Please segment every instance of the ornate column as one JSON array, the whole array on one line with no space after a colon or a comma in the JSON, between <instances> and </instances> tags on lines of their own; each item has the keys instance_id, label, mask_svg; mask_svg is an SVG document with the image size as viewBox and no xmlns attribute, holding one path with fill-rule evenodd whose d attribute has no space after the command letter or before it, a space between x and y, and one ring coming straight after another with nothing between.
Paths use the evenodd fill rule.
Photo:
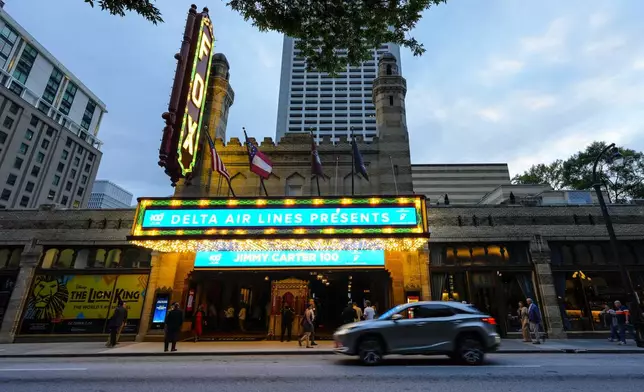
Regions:
<instances>
[{"instance_id":1,"label":"ornate column","mask_svg":"<svg viewBox=\"0 0 644 392\"><path fill-rule=\"evenodd\" d=\"M550 250L546 242L540 239L533 239L530 243L530 249L531 257L535 267L536 289L540 296L540 308L548 329L548 334L549 338L560 339L566 339L567 335L564 330L559 303L556 292L553 275L552 276Z\"/></svg>"},{"instance_id":2,"label":"ornate column","mask_svg":"<svg viewBox=\"0 0 644 392\"><path fill-rule=\"evenodd\" d=\"M418 260L419 266L421 270L421 301L427 301L431 300L431 292L429 274L429 248L427 244L423 249L418 251L419 258Z\"/></svg>"},{"instance_id":3,"label":"ornate column","mask_svg":"<svg viewBox=\"0 0 644 392\"><path fill-rule=\"evenodd\" d=\"M35 240L32 244L26 246L21 254L20 269L15 285L10 297L5 315L0 328L0 343L13 343L16 335L20 326L20 320L27 301L35 270L37 266L43 251L42 246L34 244Z\"/></svg>"},{"instance_id":4,"label":"ornate column","mask_svg":"<svg viewBox=\"0 0 644 392\"><path fill-rule=\"evenodd\" d=\"M152 252L150 273L148 283L146 290L146 295L139 325L138 333L135 338L135 342L142 342L147 334L151 324L151 318L153 313L154 299L158 286L160 271L160 266L163 254L159 252Z\"/></svg>"}]
</instances>

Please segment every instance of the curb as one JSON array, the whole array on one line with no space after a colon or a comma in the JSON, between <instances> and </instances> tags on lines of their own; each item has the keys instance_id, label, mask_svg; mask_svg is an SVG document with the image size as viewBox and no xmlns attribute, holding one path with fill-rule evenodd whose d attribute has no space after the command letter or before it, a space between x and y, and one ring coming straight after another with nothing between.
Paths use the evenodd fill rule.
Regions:
<instances>
[{"instance_id":1,"label":"curb","mask_svg":"<svg viewBox=\"0 0 644 392\"><path fill-rule=\"evenodd\" d=\"M291 351L260 351L256 352L242 351L193 352L141 352L119 353L74 353L64 354L60 353L44 354L8 354L4 355L0 354L0 359L39 358L112 358L135 357L162 357L179 356L183 357L190 356L276 356L280 355L289 356L299 356L330 355L334 354L334 350L319 350L309 351L293 350ZM638 349L626 349L622 350L610 349L557 349L535 350L516 350L508 349L495 351L493 354L644 354L644 350Z\"/></svg>"}]
</instances>

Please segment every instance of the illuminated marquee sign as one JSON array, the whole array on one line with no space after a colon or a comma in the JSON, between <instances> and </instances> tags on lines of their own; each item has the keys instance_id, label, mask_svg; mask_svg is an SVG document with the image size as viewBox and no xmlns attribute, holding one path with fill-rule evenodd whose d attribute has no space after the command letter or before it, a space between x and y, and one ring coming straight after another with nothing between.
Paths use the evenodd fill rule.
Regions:
<instances>
[{"instance_id":1,"label":"illuminated marquee sign","mask_svg":"<svg viewBox=\"0 0 644 392\"><path fill-rule=\"evenodd\" d=\"M306 236L318 238L370 237L406 237L423 238L428 236L424 197L368 197L364 198L327 198L261 199L250 198L228 199L140 199L130 239L161 239L188 237L212 240L228 238L292 238L296 236Z\"/></svg>"},{"instance_id":2,"label":"illuminated marquee sign","mask_svg":"<svg viewBox=\"0 0 644 392\"><path fill-rule=\"evenodd\" d=\"M199 268L266 268L277 267L282 268L313 267L382 267L385 263L385 250L357 250L353 251L343 250L331 250L325 251L313 250L307 251L287 250L283 251L218 251L198 252L195 258L194 267Z\"/></svg>"},{"instance_id":3,"label":"illuminated marquee sign","mask_svg":"<svg viewBox=\"0 0 644 392\"><path fill-rule=\"evenodd\" d=\"M206 91L210 74L210 68L213 54L214 34L212 24L208 14L202 14L197 21L200 25L196 26L198 32L193 61L190 75L186 105L181 124L181 128L177 150L178 163L184 176L192 171L196 162L198 145L201 132L203 115L206 104Z\"/></svg>"}]
</instances>

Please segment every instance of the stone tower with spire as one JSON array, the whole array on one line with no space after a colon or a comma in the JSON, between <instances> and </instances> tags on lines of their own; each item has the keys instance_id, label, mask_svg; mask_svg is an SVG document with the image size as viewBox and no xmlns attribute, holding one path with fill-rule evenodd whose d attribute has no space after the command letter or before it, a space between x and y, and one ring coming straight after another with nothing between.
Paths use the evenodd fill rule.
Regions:
<instances>
[{"instance_id":1,"label":"stone tower with spire","mask_svg":"<svg viewBox=\"0 0 644 392\"><path fill-rule=\"evenodd\" d=\"M378 145L379 149L378 170L380 189L384 191L397 190L398 194L413 194L409 138L406 121L405 100L407 88L405 79L401 76L396 57L390 53L384 53L378 62L378 77L374 80L372 97L376 112L376 118L378 134Z\"/></svg>"}]
</instances>

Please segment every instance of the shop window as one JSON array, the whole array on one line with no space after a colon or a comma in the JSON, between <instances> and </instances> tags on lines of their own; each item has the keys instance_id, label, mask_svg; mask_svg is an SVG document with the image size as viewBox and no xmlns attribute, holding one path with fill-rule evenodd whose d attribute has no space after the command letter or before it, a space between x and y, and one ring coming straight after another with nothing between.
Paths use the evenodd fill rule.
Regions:
<instances>
[{"instance_id":1,"label":"shop window","mask_svg":"<svg viewBox=\"0 0 644 392\"><path fill-rule=\"evenodd\" d=\"M58 268L72 268L74 263L75 253L76 252L72 249L65 249L60 252L56 261L55 266Z\"/></svg>"},{"instance_id":2,"label":"shop window","mask_svg":"<svg viewBox=\"0 0 644 392\"><path fill-rule=\"evenodd\" d=\"M121 250L119 249L112 249L107 253L105 265L106 268L116 268L120 266L121 258Z\"/></svg>"},{"instance_id":3,"label":"shop window","mask_svg":"<svg viewBox=\"0 0 644 392\"><path fill-rule=\"evenodd\" d=\"M576 244L573 248L575 264L580 265L588 265L592 264L592 259L590 254L589 247L585 244Z\"/></svg>"},{"instance_id":4,"label":"shop window","mask_svg":"<svg viewBox=\"0 0 644 392\"><path fill-rule=\"evenodd\" d=\"M41 266L43 269L47 269L52 268L57 258L59 252L58 249L50 249L45 252Z\"/></svg>"}]
</instances>

